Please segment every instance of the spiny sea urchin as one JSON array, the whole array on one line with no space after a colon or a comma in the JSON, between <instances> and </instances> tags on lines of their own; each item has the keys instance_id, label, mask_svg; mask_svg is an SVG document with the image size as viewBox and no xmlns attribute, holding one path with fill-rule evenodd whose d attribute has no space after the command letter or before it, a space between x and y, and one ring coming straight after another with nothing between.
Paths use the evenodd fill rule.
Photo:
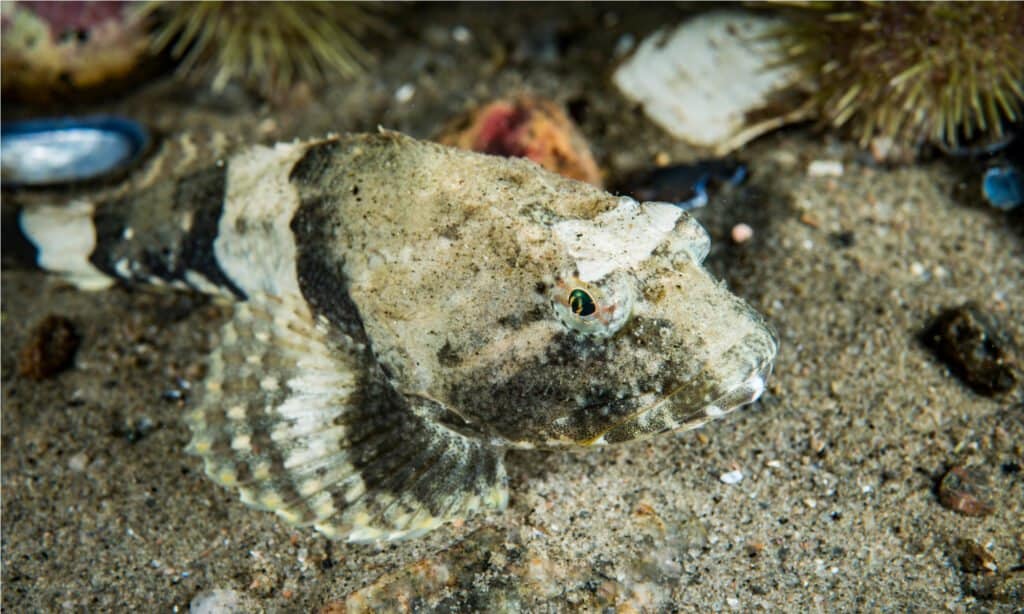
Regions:
<instances>
[{"instance_id":1,"label":"spiny sea urchin","mask_svg":"<svg viewBox=\"0 0 1024 614\"><path fill-rule=\"evenodd\" d=\"M890 138L897 145L914 148L927 140L944 147L955 147L965 140L997 140L1003 137L1006 124L1023 119L1024 93L1024 3L883 2L808 4L793 12L793 22L780 33L789 59L817 81L818 90L814 95L821 120L837 127L848 125L863 146L876 137Z\"/></svg>"},{"instance_id":2,"label":"spiny sea urchin","mask_svg":"<svg viewBox=\"0 0 1024 614\"><path fill-rule=\"evenodd\" d=\"M346 78L360 73L373 58L357 38L367 31L382 31L386 28L367 6L344 2L232 2L228 1L182 2L156 0L147 3L142 11L156 21L152 46L157 51L168 49L174 58L181 58L180 72L190 78L210 79L214 90L220 90L233 78L266 93L278 92L299 80L315 83L334 72Z\"/></svg>"}]
</instances>

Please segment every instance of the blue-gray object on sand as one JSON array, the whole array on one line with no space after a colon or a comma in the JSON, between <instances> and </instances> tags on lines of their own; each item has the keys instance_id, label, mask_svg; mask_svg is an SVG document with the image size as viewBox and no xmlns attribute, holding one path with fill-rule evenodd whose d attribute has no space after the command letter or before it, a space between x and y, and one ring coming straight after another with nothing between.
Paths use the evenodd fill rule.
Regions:
<instances>
[{"instance_id":1,"label":"blue-gray object on sand","mask_svg":"<svg viewBox=\"0 0 1024 614\"><path fill-rule=\"evenodd\" d=\"M684 210L691 210L706 206L709 200L709 185L713 183L720 184L739 185L746 179L747 171L745 165L729 160L705 160L697 162L662 167L636 174L613 186L613 191L630 195L639 200L672 202Z\"/></svg>"},{"instance_id":2,"label":"blue-gray object on sand","mask_svg":"<svg viewBox=\"0 0 1024 614\"><path fill-rule=\"evenodd\" d=\"M124 118L104 116L83 118L48 118L6 123L0 129L0 177L4 188L57 186L103 179L124 170L145 152L150 142L149 134L140 123Z\"/></svg>"},{"instance_id":3,"label":"blue-gray object on sand","mask_svg":"<svg viewBox=\"0 0 1024 614\"><path fill-rule=\"evenodd\" d=\"M984 174L982 186L983 195L992 206L1004 210L1011 210L1024 203L1024 174L1012 164L990 167Z\"/></svg>"}]
</instances>

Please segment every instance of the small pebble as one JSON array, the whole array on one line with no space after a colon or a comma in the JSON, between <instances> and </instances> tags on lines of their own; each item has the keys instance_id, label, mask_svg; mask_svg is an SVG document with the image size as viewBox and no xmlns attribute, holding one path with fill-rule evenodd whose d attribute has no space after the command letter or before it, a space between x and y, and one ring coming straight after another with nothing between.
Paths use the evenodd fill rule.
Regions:
<instances>
[{"instance_id":1,"label":"small pebble","mask_svg":"<svg viewBox=\"0 0 1024 614\"><path fill-rule=\"evenodd\" d=\"M869 147L872 157L876 163L882 163L889 159L889 155L894 150L895 141L889 137L876 137L871 139Z\"/></svg>"},{"instance_id":2,"label":"small pebble","mask_svg":"<svg viewBox=\"0 0 1024 614\"><path fill-rule=\"evenodd\" d=\"M938 496L941 504L945 507L967 516L986 516L994 513L994 508L987 500L987 477L980 468L969 468L961 466L956 466L949 470L942 479L938 488Z\"/></svg>"},{"instance_id":3,"label":"small pebble","mask_svg":"<svg viewBox=\"0 0 1024 614\"><path fill-rule=\"evenodd\" d=\"M396 102L403 104L410 101L415 94L416 89L414 85L409 83L406 83L401 86L395 91L394 98Z\"/></svg>"},{"instance_id":4,"label":"small pebble","mask_svg":"<svg viewBox=\"0 0 1024 614\"><path fill-rule=\"evenodd\" d=\"M735 224L731 230L731 238L734 243L741 244L750 240L753 236L754 232L751 226L745 223Z\"/></svg>"},{"instance_id":5,"label":"small pebble","mask_svg":"<svg viewBox=\"0 0 1024 614\"><path fill-rule=\"evenodd\" d=\"M824 455L825 447L827 444L824 439L819 438L816 434L812 433L810 439L808 439L807 444L811 451L820 456Z\"/></svg>"},{"instance_id":6,"label":"small pebble","mask_svg":"<svg viewBox=\"0 0 1024 614\"><path fill-rule=\"evenodd\" d=\"M83 472L87 468L90 458L84 451L74 455L69 459L68 464L69 469L75 472Z\"/></svg>"},{"instance_id":7,"label":"small pebble","mask_svg":"<svg viewBox=\"0 0 1024 614\"><path fill-rule=\"evenodd\" d=\"M137 416L139 417L129 418L114 426L113 433L116 436L123 437L130 443L136 443L143 439L156 429L157 425L153 420L146 416Z\"/></svg>"},{"instance_id":8,"label":"small pebble","mask_svg":"<svg viewBox=\"0 0 1024 614\"><path fill-rule=\"evenodd\" d=\"M856 234L852 231L843 231L839 232L830 233L829 238L831 243L838 248L849 248L855 246L856 242Z\"/></svg>"},{"instance_id":9,"label":"small pebble","mask_svg":"<svg viewBox=\"0 0 1024 614\"><path fill-rule=\"evenodd\" d=\"M723 474L719 477L720 481L726 484L733 485L737 484L741 482L744 476L741 470L734 470Z\"/></svg>"},{"instance_id":10,"label":"small pebble","mask_svg":"<svg viewBox=\"0 0 1024 614\"><path fill-rule=\"evenodd\" d=\"M18 371L20 375L36 380L42 380L57 374L71 365L80 340L70 320L62 316L50 315L43 319L33 328L18 355Z\"/></svg>"},{"instance_id":11,"label":"small pebble","mask_svg":"<svg viewBox=\"0 0 1024 614\"><path fill-rule=\"evenodd\" d=\"M464 44L469 43L472 39L472 34L470 30L464 26L459 25L454 27L452 30L452 37L454 41L460 44Z\"/></svg>"},{"instance_id":12,"label":"small pebble","mask_svg":"<svg viewBox=\"0 0 1024 614\"><path fill-rule=\"evenodd\" d=\"M844 167L842 162L835 160L814 160L808 166L806 172L809 177L841 177L844 173Z\"/></svg>"},{"instance_id":13,"label":"small pebble","mask_svg":"<svg viewBox=\"0 0 1024 614\"><path fill-rule=\"evenodd\" d=\"M164 391L161 396L165 401L174 402L182 400L184 398L184 394L181 390L175 389L169 389Z\"/></svg>"},{"instance_id":14,"label":"small pebble","mask_svg":"<svg viewBox=\"0 0 1024 614\"><path fill-rule=\"evenodd\" d=\"M815 228L820 228L820 223L816 217L809 213L804 213L799 218L800 222L810 227Z\"/></svg>"},{"instance_id":15,"label":"small pebble","mask_svg":"<svg viewBox=\"0 0 1024 614\"><path fill-rule=\"evenodd\" d=\"M962 570L969 573L995 574L998 570L998 564L994 556L982 545L972 539L962 538L957 540L956 547L958 551L958 556Z\"/></svg>"}]
</instances>

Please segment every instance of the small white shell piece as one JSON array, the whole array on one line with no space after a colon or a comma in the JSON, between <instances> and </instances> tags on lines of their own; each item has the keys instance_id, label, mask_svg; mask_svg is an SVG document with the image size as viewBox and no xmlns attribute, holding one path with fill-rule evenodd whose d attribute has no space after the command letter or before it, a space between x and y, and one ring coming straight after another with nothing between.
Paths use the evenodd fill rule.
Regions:
<instances>
[{"instance_id":1,"label":"small white shell piece","mask_svg":"<svg viewBox=\"0 0 1024 614\"><path fill-rule=\"evenodd\" d=\"M782 23L780 19L742 11L729 10L708 12L694 17L673 28L659 30L643 40L634 54L614 72L613 81L626 97L641 104L650 119L674 136L698 147L710 149L715 155L724 155L763 133L785 124L803 119L809 112L803 107L785 110L755 123L748 122L751 112L767 106L775 95L792 87L799 76L795 69L779 66L780 53L777 44L767 36Z\"/></svg>"}]
</instances>

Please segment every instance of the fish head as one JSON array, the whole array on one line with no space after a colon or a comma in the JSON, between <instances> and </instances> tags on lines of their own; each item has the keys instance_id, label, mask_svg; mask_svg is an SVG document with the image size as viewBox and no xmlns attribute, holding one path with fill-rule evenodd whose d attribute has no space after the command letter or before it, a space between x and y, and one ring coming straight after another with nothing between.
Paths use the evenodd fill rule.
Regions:
<instances>
[{"instance_id":1,"label":"fish head","mask_svg":"<svg viewBox=\"0 0 1024 614\"><path fill-rule=\"evenodd\" d=\"M449 262L447 290L432 293L415 324L390 335L412 345L388 371L402 374L393 382L420 405L433 407L435 417L464 432L485 437L499 445L535 447L613 443L699 426L760 397L777 349L777 336L760 315L708 273L701 263L709 248L708 234L696 220L673 205L618 198L616 204L591 218L566 218L537 223L516 222L516 238L480 240L471 267L460 267L457 255ZM419 342L431 331L430 342Z\"/></svg>"},{"instance_id":2,"label":"fish head","mask_svg":"<svg viewBox=\"0 0 1024 614\"><path fill-rule=\"evenodd\" d=\"M616 206L589 220L569 219L551 224L553 246L563 254L544 260L559 263L536 287L525 318L492 323L493 340L478 349L464 378L450 378L447 396L454 410L486 426L501 439L520 446L587 445L620 442L668 431L693 428L757 399L762 394L777 348L777 337L761 316L711 276L701 264L708 251L709 237L698 221L671 204L637 202L622 197ZM508 332L508 322L521 325L518 331Z\"/></svg>"},{"instance_id":3,"label":"fish head","mask_svg":"<svg viewBox=\"0 0 1024 614\"><path fill-rule=\"evenodd\" d=\"M374 355L390 383L421 415L497 445L527 447L612 443L700 425L760 397L777 350L777 337L762 317L701 266L711 244L707 232L693 217L672 204L637 201L543 171L533 163L423 146L387 157L389 168L415 180L403 184L361 181L359 195L366 202L403 202L403 208L359 209L360 233L375 233L371 240L346 240L346 244L373 245L376 249L348 251L345 262L351 295L361 314Z\"/></svg>"}]
</instances>

